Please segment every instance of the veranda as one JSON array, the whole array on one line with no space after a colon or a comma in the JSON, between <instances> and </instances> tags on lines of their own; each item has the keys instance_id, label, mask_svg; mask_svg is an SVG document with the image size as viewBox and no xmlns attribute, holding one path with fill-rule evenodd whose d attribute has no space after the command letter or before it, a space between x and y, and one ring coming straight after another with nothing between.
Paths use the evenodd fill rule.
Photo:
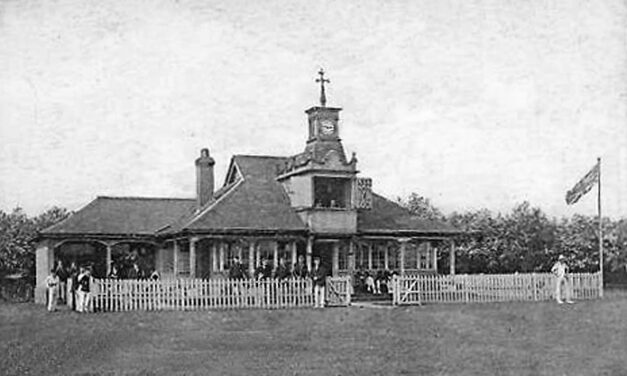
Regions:
<instances>
[{"instance_id":1,"label":"veranda","mask_svg":"<svg viewBox=\"0 0 627 376\"><path fill-rule=\"evenodd\" d=\"M118 238L104 239L89 237L70 237L57 241L53 239L40 242L37 252L38 281L44 281L48 271L60 260L67 267L72 263L92 266L93 276L97 279L104 279L109 275L113 266L130 268L132 263L137 263L147 277L153 269L158 271L162 279L223 279L227 277L234 258L238 256L251 278L262 260L268 260L270 265L276 268L282 258L288 266L294 265L301 257L311 271L313 257L320 257L321 262L331 277L346 276L352 278L357 270L373 274L385 270L401 275L438 274L438 255L448 255L450 273L455 273L455 245L451 239L432 237L399 238L382 236L376 237L305 237L285 234L281 236L197 236L159 241L148 238ZM36 300L45 301L45 286L37 285ZM123 272L120 277L125 277Z\"/></svg>"}]
</instances>

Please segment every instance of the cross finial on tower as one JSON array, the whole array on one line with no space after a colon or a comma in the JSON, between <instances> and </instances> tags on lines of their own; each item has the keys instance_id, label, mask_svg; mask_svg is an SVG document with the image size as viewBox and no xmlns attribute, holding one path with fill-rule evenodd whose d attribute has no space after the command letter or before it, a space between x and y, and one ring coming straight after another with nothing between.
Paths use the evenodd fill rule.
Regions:
<instances>
[{"instance_id":1,"label":"cross finial on tower","mask_svg":"<svg viewBox=\"0 0 627 376\"><path fill-rule=\"evenodd\" d=\"M315 81L320 83L321 87L320 102L322 107L326 107L325 83L330 83L330 80L324 78L324 71L321 67L318 73L321 77L315 80Z\"/></svg>"}]
</instances>

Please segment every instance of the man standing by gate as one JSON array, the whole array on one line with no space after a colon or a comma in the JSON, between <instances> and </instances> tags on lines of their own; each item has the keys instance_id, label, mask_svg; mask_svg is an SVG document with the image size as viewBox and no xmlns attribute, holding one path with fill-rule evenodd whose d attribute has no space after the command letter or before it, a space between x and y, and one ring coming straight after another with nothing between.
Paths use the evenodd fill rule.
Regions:
<instances>
[{"instance_id":1,"label":"man standing by gate","mask_svg":"<svg viewBox=\"0 0 627 376\"><path fill-rule=\"evenodd\" d=\"M320 258L315 256L314 260L314 265L311 274L313 282L314 296L314 308L324 308L325 292L326 275L326 271L320 264Z\"/></svg>"}]
</instances>

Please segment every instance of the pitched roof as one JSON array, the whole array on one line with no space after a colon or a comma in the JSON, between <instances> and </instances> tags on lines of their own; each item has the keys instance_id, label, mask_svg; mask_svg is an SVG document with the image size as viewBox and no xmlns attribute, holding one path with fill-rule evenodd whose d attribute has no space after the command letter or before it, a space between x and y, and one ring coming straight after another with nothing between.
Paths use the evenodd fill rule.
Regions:
<instances>
[{"instance_id":1,"label":"pitched roof","mask_svg":"<svg viewBox=\"0 0 627 376\"><path fill-rule=\"evenodd\" d=\"M422 234L453 234L461 232L452 226L442 222L424 219L414 216L406 209L382 196L373 193L373 205L371 210L365 210L358 213L357 227L359 232L393 232L397 231L402 232Z\"/></svg>"},{"instance_id":2,"label":"pitched roof","mask_svg":"<svg viewBox=\"0 0 627 376\"><path fill-rule=\"evenodd\" d=\"M288 197L280 183L276 181L276 175L279 168L284 165L287 157L235 155L232 163L236 164L244 179L237 183L228 191L200 211L199 213L178 222L176 226L172 226L171 231L187 230L192 231L216 231L230 229L265 230L281 230L285 231L298 230L306 230L305 226L298 215L292 208Z\"/></svg>"},{"instance_id":3,"label":"pitched roof","mask_svg":"<svg viewBox=\"0 0 627 376\"><path fill-rule=\"evenodd\" d=\"M62 222L42 231L41 235L84 234L103 235L145 235L170 234L185 230L195 232L215 232L232 230L289 231L304 231L308 229L290 204L289 198L276 178L277 171L284 166L287 158L283 157L235 155L231 163L236 165L243 178L225 186L215 192L214 199L197 211L195 199L122 197L98 197L86 206ZM377 194L373 194L373 206L371 210L359 211L357 227L359 233L377 233L450 234L458 233L458 230L444 223L417 218L401 206Z\"/></svg>"},{"instance_id":4,"label":"pitched roof","mask_svg":"<svg viewBox=\"0 0 627 376\"><path fill-rule=\"evenodd\" d=\"M159 198L120 197L106 197L100 196L78 211L63 221L46 229L41 231L41 235L68 234L95 234L116 235L120 234L153 235L157 230L179 218L192 210L195 204L195 199Z\"/></svg>"}]
</instances>

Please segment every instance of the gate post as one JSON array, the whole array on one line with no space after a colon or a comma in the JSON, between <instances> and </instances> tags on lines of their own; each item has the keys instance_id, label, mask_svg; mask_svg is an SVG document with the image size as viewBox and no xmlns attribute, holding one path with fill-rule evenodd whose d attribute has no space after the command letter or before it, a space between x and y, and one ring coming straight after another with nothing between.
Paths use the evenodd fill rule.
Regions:
<instances>
[{"instance_id":1,"label":"gate post","mask_svg":"<svg viewBox=\"0 0 627 376\"><path fill-rule=\"evenodd\" d=\"M537 298L537 293L536 280L535 273L532 273L531 276L531 282L533 293L533 300L535 301L539 300Z\"/></svg>"},{"instance_id":2,"label":"gate post","mask_svg":"<svg viewBox=\"0 0 627 376\"><path fill-rule=\"evenodd\" d=\"M398 294L400 286L399 282L399 278L397 275L393 275L392 283L393 287L393 292L392 297L393 299L392 304L394 305L398 305Z\"/></svg>"},{"instance_id":3,"label":"gate post","mask_svg":"<svg viewBox=\"0 0 627 376\"><path fill-rule=\"evenodd\" d=\"M351 280L350 276L345 276L344 279L345 279L346 287L346 306L350 306L351 304Z\"/></svg>"}]
</instances>

